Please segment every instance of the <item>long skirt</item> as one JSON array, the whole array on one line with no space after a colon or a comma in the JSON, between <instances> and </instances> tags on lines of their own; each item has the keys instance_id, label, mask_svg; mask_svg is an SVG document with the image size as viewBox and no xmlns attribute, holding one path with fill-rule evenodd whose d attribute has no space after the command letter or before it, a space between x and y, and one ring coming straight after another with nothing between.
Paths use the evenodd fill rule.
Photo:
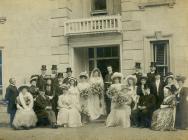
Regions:
<instances>
[{"instance_id":1,"label":"long skirt","mask_svg":"<svg viewBox=\"0 0 188 140\"><path fill-rule=\"evenodd\" d=\"M109 127L122 126L124 128L129 128L131 124L130 125L130 120L131 110L130 106L125 106L122 108L116 109L112 109L110 113L107 118L106 122L106 126Z\"/></svg>"},{"instance_id":2,"label":"long skirt","mask_svg":"<svg viewBox=\"0 0 188 140\"><path fill-rule=\"evenodd\" d=\"M69 127L78 127L82 126L81 120L81 116L79 112L76 108L66 109L68 108L61 108L59 112L58 113L57 120L57 124L60 125L65 125L65 124Z\"/></svg>"},{"instance_id":3,"label":"long skirt","mask_svg":"<svg viewBox=\"0 0 188 140\"><path fill-rule=\"evenodd\" d=\"M154 112L152 118L151 129L158 131L171 130L175 129L174 128L175 119L173 118L175 117L174 112L174 108L162 108L164 109L159 109Z\"/></svg>"},{"instance_id":4,"label":"long skirt","mask_svg":"<svg viewBox=\"0 0 188 140\"><path fill-rule=\"evenodd\" d=\"M34 111L32 110L17 110L13 123L13 126L17 129L21 128L22 127L28 128L35 127L37 122L37 117Z\"/></svg>"}]
</instances>

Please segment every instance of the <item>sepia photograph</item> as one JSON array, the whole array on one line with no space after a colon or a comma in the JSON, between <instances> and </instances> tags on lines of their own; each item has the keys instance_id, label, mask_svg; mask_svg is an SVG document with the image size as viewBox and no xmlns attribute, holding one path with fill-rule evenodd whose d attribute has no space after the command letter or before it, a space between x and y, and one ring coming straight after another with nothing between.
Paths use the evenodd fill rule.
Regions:
<instances>
[{"instance_id":1,"label":"sepia photograph","mask_svg":"<svg viewBox=\"0 0 188 140\"><path fill-rule=\"evenodd\" d=\"M188 0L0 0L0 140L187 140L188 136Z\"/></svg>"}]
</instances>

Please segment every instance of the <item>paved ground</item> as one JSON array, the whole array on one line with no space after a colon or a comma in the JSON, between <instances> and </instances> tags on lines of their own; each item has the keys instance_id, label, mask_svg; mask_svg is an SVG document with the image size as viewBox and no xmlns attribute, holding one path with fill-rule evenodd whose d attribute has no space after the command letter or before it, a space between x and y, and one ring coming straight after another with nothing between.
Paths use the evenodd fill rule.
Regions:
<instances>
[{"instance_id":1,"label":"paved ground","mask_svg":"<svg viewBox=\"0 0 188 140\"><path fill-rule=\"evenodd\" d=\"M104 124L98 123L93 123L81 128L61 128L57 129L41 128L37 128L30 130L20 130L16 131L6 127L1 127L0 130L0 140L160 140L169 140L167 139L174 140L187 140L188 138L188 131L182 131L182 130L170 132L159 132L146 129L133 128L123 129L119 127L113 128L105 128Z\"/></svg>"}]
</instances>

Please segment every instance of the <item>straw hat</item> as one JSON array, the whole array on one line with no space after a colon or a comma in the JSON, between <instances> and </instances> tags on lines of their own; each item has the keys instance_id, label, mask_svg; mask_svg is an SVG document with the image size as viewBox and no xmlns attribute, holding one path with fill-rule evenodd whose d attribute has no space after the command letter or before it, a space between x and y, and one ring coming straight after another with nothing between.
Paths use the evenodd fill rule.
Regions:
<instances>
[{"instance_id":1,"label":"straw hat","mask_svg":"<svg viewBox=\"0 0 188 140\"><path fill-rule=\"evenodd\" d=\"M136 83L137 83L137 79L136 75L128 75L126 78L127 83L129 79L131 79Z\"/></svg>"},{"instance_id":2,"label":"straw hat","mask_svg":"<svg viewBox=\"0 0 188 140\"><path fill-rule=\"evenodd\" d=\"M123 74L118 72L116 72L112 75L111 79L114 80L115 78L119 78L122 79L123 78Z\"/></svg>"}]
</instances>

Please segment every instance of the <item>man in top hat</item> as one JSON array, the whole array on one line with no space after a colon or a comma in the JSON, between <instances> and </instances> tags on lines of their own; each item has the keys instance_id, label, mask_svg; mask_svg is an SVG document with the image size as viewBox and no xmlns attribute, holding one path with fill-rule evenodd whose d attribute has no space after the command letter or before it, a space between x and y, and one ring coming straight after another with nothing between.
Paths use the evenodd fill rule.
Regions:
<instances>
[{"instance_id":1,"label":"man in top hat","mask_svg":"<svg viewBox=\"0 0 188 140\"><path fill-rule=\"evenodd\" d=\"M155 80L156 67L156 63L155 62L151 62L150 67L150 71L151 72L147 73L148 81L147 82L150 87L151 85Z\"/></svg>"},{"instance_id":2,"label":"man in top hat","mask_svg":"<svg viewBox=\"0 0 188 140\"><path fill-rule=\"evenodd\" d=\"M58 76L57 69L57 65L52 65L51 72L52 72L51 75L52 83L52 87L53 87L58 84Z\"/></svg>"},{"instance_id":3,"label":"man in top hat","mask_svg":"<svg viewBox=\"0 0 188 140\"><path fill-rule=\"evenodd\" d=\"M16 82L15 78L10 78L9 81L10 84L9 85L6 89L6 91L5 100L8 101L7 111L10 115L10 126L12 127L13 120L16 113L17 108L16 105L16 99L19 93L17 88L16 86Z\"/></svg>"},{"instance_id":4,"label":"man in top hat","mask_svg":"<svg viewBox=\"0 0 188 140\"><path fill-rule=\"evenodd\" d=\"M69 84L69 81L72 76L72 71L71 67L68 67L66 70L67 77L63 80L64 85L65 84ZM76 83L77 85L77 80Z\"/></svg>"},{"instance_id":5,"label":"man in top hat","mask_svg":"<svg viewBox=\"0 0 188 140\"><path fill-rule=\"evenodd\" d=\"M45 76L46 78L46 72L47 70L46 65L42 65L41 70L41 74L38 79L37 84L37 88L38 86L39 90L43 90L44 92L45 88L46 82Z\"/></svg>"},{"instance_id":6,"label":"man in top hat","mask_svg":"<svg viewBox=\"0 0 188 140\"><path fill-rule=\"evenodd\" d=\"M37 81L39 76L37 75L32 75L30 79L30 82L31 86L29 87L29 91L32 95L34 100L34 102L39 93L39 88L37 86Z\"/></svg>"},{"instance_id":7,"label":"man in top hat","mask_svg":"<svg viewBox=\"0 0 188 140\"><path fill-rule=\"evenodd\" d=\"M188 88L184 86L184 83L186 79L186 77L182 76L177 76L176 78L178 85L178 89L176 97L177 99L176 114L176 128L183 129L188 129Z\"/></svg>"},{"instance_id":8,"label":"man in top hat","mask_svg":"<svg viewBox=\"0 0 188 140\"><path fill-rule=\"evenodd\" d=\"M164 88L165 84L161 77L160 73L156 72L155 74L155 78L154 83L153 81L150 85L151 90L151 94L153 94L155 96L156 100L156 109L160 108L161 103L162 104L164 97Z\"/></svg>"},{"instance_id":9,"label":"man in top hat","mask_svg":"<svg viewBox=\"0 0 188 140\"><path fill-rule=\"evenodd\" d=\"M141 70L141 63L137 62L135 64L135 73L132 74L135 75L137 78L137 83L135 84L139 85L140 84L142 75Z\"/></svg>"}]
</instances>

